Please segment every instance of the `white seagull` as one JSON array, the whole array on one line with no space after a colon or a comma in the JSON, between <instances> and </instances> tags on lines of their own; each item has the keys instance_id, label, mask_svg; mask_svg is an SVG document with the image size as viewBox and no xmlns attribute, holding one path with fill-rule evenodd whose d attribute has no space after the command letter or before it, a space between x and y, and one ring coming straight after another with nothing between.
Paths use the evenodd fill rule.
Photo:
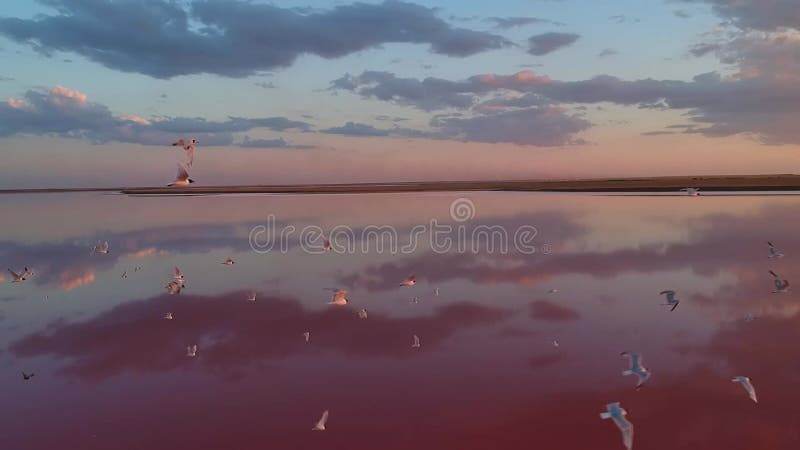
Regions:
<instances>
[{"instance_id":1,"label":"white seagull","mask_svg":"<svg viewBox=\"0 0 800 450\"><path fill-rule=\"evenodd\" d=\"M181 186L188 186L196 181L190 178L187 167L179 163L178 167L178 171L175 180L171 183L167 185L168 187Z\"/></svg>"},{"instance_id":2,"label":"white seagull","mask_svg":"<svg viewBox=\"0 0 800 450\"><path fill-rule=\"evenodd\" d=\"M629 450L631 450L633 445L634 428L631 422L626 419L627 411L621 407L619 402L614 402L606 405L607 412L604 412L600 414L601 419L612 419L621 432L624 446Z\"/></svg>"},{"instance_id":3,"label":"white seagull","mask_svg":"<svg viewBox=\"0 0 800 450\"><path fill-rule=\"evenodd\" d=\"M339 290L334 293L332 300L328 304L336 305L339 306L343 306L347 305L350 301L345 297L348 291L344 290Z\"/></svg>"},{"instance_id":4,"label":"white seagull","mask_svg":"<svg viewBox=\"0 0 800 450\"><path fill-rule=\"evenodd\" d=\"M407 277L404 281L400 283L400 286L414 286L416 283L415 275L412 274Z\"/></svg>"},{"instance_id":5,"label":"white seagull","mask_svg":"<svg viewBox=\"0 0 800 450\"><path fill-rule=\"evenodd\" d=\"M700 194L699 189L697 188L693 188L689 187L691 188L684 188L680 190L686 193L689 196L699 196Z\"/></svg>"},{"instance_id":6,"label":"white seagull","mask_svg":"<svg viewBox=\"0 0 800 450\"><path fill-rule=\"evenodd\" d=\"M329 411L325 410L322 414L321 418L319 420L312 429L314 431L322 431L326 430L326 423L328 419L329 415Z\"/></svg>"},{"instance_id":7,"label":"white seagull","mask_svg":"<svg viewBox=\"0 0 800 450\"><path fill-rule=\"evenodd\" d=\"M361 319L367 319L368 317L368 313L366 309L360 309L362 310L358 311L358 317Z\"/></svg>"},{"instance_id":8,"label":"white seagull","mask_svg":"<svg viewBox=\"0 0 800 450\"><path fill-rule=\"evenodd\" d=\"M187 346L187 357L195 357L198 349L196 343L195 345L189 346Z\"/></svg>"},{"instance_id":9,"label":"white seagull","mask_svg":"<svg viewBox=\"0 0 800 450\"><path fill-rule=\"evenodd\" d=\"M250 302L255 302L256 300L256 294L257 293L253 292L249 294L246 300Z\"/></svg>"},{"instance_id":10,"label":"white seagull","mask_svg":"<svg viewBox=\"0 0 800 450\"><path fill-rule=\"evenodd\" d=\"M777 275L774 271L770 270L769 273L773 276L775 288L771 293L785 293L789 291L789 282L785 279L781 279L779 275Z\"/></svg>"},{"instance_id":11,"label":"white seagull","mask_svg":"<svg viewBox=\"0 0 800 450\"><path fill-rule=\"evenodd\" d=\"M193 162L195 150L195 145L199 144L199 141L195 139L191 139L188 143L182 139L172 144L172 146L180 146L185 150L186 154L186 163L188 167L191 167Z\"/></svg>"},{"instance_id":12,"label":"white seagull","mask_svg":"<svg viewBox=\"0 0 800 450\"><path fill-rule=\"evenodd\" d=\"M439 296L439 288L437 287L438 288L434 288L433 295L435 296Z\"/></svg>"},{"instance_id":13,"label":"white seagull","mask_svg":"<svg viewBox=\"0 0 800 450\"><path fill-rule=\"evenodd\" d=\"M767 243L769 247L769 258L781 258L785 255L783 253L779 251L773 243L768 241Z\"/></svg>"},{"instance_id":14,"label":"white seagull","mask_svg":"<svg viewBox=\"0 0 800 450\"><path fill-rule=\"evenodd\" d=\"M24 281L27 279L27 275L29 272L27 266L21 274L16 273L9 268L8 267L8 272L11 274L12 278L11 282L19 282Z\"/></svg>"},{"instance_id":15,"label":"white seagull","mask_svg":"<svg viewBox=\"0 0 800 450\"><path fill-rule=\"evenodd\" d=\"M637 353L621 352L620 355L629 359L629 369L622 372L622 376L635 375L639 378L636 387L637 390L644 386L644 383L651 377L651 373L643 364L641 355Z\"/></svg>"},{"instance_id":16,"label":"white seagull","mask_svg":"<svg viewBox=\"0 0 800 450\"><path fill-rule=\"evenodd\" d=\"M184 288L184 284L177 282L179 281L170 281L165 287L169 294L171 295L180 294L181 290Z\"/></svg>"},{"instance_id":17,"label":"white seagull","mask_svg":"<svg viewBox=\"0 0 800 450\"><path fill-rule=\"evenodd\" d=\"M666 295L666 299L667 303L661 305L672 306L670 311L674 311L677 307L680 302L675 296L676 295L675 291L671 290L660 291L659 295Z\"/></svg>"},{"instance_id":18,"label":"white seagull","mask_svg":"<svg viewBox=\"0 0 800 450\"><path fill-rule=\"evenodd\" d=\"M548 294L555 294L559 292L559 290L555 288L553 288L548 291Z\"/></svg>"},{"instance_id":19,"label":"white seagull","mask_svg":"<svg viewBox=\"0 0 800 450\"><path fill-rule=\"evenodd\" d=\"M740 383L748 394L749 397L753 402L758 403L755 389L752 384L750 379L745 376L737 376L732 379L732 382L736 382Z\"/></svg>"},{"instance_id":20,"label":"white seagull","mask_svg":"<svg viewBox=\"0 0 800 450\"><path fill-rule=\"evenodd\" d=\"M108 241L103 241L105 242L99 243L93 247L92 254L97 253L104 254L108 254L110 250L109 249L109 245Z\"/></svg>"},{"instance_id":21,"label":"white seagull","mask_svg":"<svg viewBox=\"0 0 800 450\"><path fill-rule=\"evenodd\" d=\"M413 342L411 347L414 348L420 348L420 341L419 337L415 334L413 336Z\"/></svg>"},{"instance_id":22,"label":"white seagull","mask_svg":"<svg viewBox=\"0 0 800 450\"><path fill-rule=\"evenodd\" d=\"M233 259L229 258L228 258L223 262L220 264L231 266L235 264L235 262Z\"/></svg>"},{"instance_id":23,"label":"white seagull","mask_svg":"<svg viewBox=\"0 0 800 450\"><path fill-rule=\"evenodd\" d=\"M312 334L308 331L307 331L303 333L304 339L307 344L310 340L310 334Z\"/></svg>"},{"instance_id":24,"label":"white seagull","mask_svg":"<svg viewBox=\"0 0 800 450\"><path fill-rule=\"evenodd\" d=\"M171 312L167 312L163 317L163 319L168 320L173 320L174 318L173 313Z\"/></svg>"}]
</instances>

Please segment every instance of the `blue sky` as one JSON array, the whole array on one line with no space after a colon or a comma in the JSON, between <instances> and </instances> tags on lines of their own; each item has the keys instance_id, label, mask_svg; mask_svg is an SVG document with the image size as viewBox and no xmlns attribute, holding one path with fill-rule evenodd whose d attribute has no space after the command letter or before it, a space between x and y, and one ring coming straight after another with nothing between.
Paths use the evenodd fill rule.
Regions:
<instances>
[{"instance_id":1,"label":"blue sky","mask_svg":"<svg viewBox=\"0 0 800 450\"><path fill-rule=\"evenodd\" d=\"M10 0L0 3L0 45L5 64L0 69L0 98L21 100L30 92L47 92L58 85L85 96L86 102L70 106L84 110L96 104L110 111L106 121L129 117L166 127L164 120L194 118L224 122L230 117L253 118L279 117L306 124L304 129L249 127L223 135L204 136L201 129L171 126L146 136L122 137L96 123L67 131L48 110L25 116L22 108L8 108L7 130L0 129L0 149L11 166L37 172L55 157L112 166L114 162L97 162L98 158L147 164L133 171L149 174L136 178L128 172L122 181L148 184L164 178L149 175L157 163L171 167L175 161L159 162L149 146L197 134L220 171L206 173L210 185L228 178L223 171L237 170L243 161L269 162L266 179L248 175L247 182L269 182L276 174L281 182L331 178L293 163L320 160L337 169L336 161L366 169L412 156L443 172L384 172L386 179L497 177L648 174L679 157L657 151L646 158L630 153L641 147L674 148L677 141L700 160L699 172L744 172L750 165L710 166L723 147L754 154L734 161L759 160L761 171L780 171L783 159L800 137L759 115L758 96L794 88L774 83L785 78L769 43L780 39L790 56L797 28L776 14L759 13L756 0L638 0L602 2L583 0L502 0L491 2L424 1L404 2L289 1L272 3L240 0L98 0L91 5L73 0L24 1ZM393 90L426 80L459 91L472 108L445 103L431 107ZM50 169L25 182L8 172L6 180L41 185L48 179L67 185L107 182L114 178ZM465 86L482 75L509 76L523 71L547 79L547 86ZM574 161L601 155L642 161L630 167L576 166ZM230 38L239 41L217 55L245 71L233 73L203 54ZM228 16L227 11L254 5L273 5L274 9L250 22L248 15ZM287 142L290 147L253 152L236 148L242 141ZM394 17L413 27L422 22L443 29L406 37ZM259 58L281 58L284 50L298 54L281 64L248 63L247 51ZM533 18L542 21L503 29L492 18ZM383 23L343 22L343 12L376 16ZM553 39L569 40L537 55L532 48L536 35L551 45ZM189 21L187 30L172 28L170 11L183 11ZM718 110L731 93L742 90L746 104ZM535 96L537 104L489 106L490 102ZM441 166L456 154L459 143L465 150L456 173ZM405 43L383 37L383 29L397 26ZM392 74L386 80L356 78L371 71ZM150 33L164 33L164 47L146 40ZM599 76L613 79L614 88L591 82ZM711 72L718 78L703 84L693 77ZM333 81L358 80L357 85L333 88ZM130 11L156 11L143 19ZM294 21L311 18L304 27L298 30ZM200 17L203 7L212 8L211 17ZM643 86L644 79L656 80L657 86ZM388 149L380 157L368 148ZM733 115L752 107L751 116ZM118 35L103 28L120 26ZM715 92L715 98L705 98L704 91ZM98 144L108 150L98 157ZM294 180L286 172L304 174ZM51 93L47 105L59 100ZM580 97L588 88L596 94ZM32 154L29 148L49 148ZM697 51L700 44L713 50ZM390 97L375 97L377 90ZM437 45L457 45L440 50Z\"/></svg>"}]
</instances>

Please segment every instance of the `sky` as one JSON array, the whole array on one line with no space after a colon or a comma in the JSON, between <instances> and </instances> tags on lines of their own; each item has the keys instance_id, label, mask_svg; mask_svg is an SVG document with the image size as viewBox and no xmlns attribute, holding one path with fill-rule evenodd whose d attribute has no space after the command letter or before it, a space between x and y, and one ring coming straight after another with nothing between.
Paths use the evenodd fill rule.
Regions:
<instances>
[{"instance_id":1,"label":"sky","mask_svg":"<svg viewBox=\"0 0 800 450\"><path fill-rule=\"evenodd\" d=\"M199 185L438 180L474 180L706 174L794 173L800 134L794 120L800 113L800 12L796 0L499 0L491 2L431 1L285 1L272 3L256 0L5 0L0 7L0 188L130 186L164 185L172 180L183 155L170 144L180 138L200 140L191 174Z\"/></svg>"}]
</instances>

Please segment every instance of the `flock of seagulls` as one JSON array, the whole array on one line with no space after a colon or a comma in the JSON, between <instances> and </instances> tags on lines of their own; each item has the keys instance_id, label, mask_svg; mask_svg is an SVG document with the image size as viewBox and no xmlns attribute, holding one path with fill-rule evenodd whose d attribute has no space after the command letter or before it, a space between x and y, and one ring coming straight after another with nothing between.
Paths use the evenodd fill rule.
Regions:
<instances>
[{"instance_id":1,"label":"flock of seagulls","mask_svg":"<svg viewBox=\"0 0 800 450\"><path fill-rule=\"evenodd\" d=\"M606 411L600 414L601 419L611 419L621 432L623 445L629 450L633 447L634 426L626 417L628 412L617 402L606 404ZM638 353L624 351L619 355L628 359L629 368L621 373L625 376L635 375L637 379L636 390L641 389L653 374L644 364L642 356ZM169 295L177 295L185 288L186 278L182 271L176 266L169 281L165 287ZM730 381L740 384L753 402L758 403L756 391L750 379L745 376L736 376ZM350 301L347 297L348 291L336 288L323 288L334 292L332 298L328 303L337 307L349 305ZM770 269L769 271L774 280L775 288L772 293L788 293L789 282ZM664 290L658 294L666 297L665 306L671 306L670 311L674 311L680 303L674 290ZM28 280L34 273L26 266L20 273L8 269L13 278L11 282L20 282ZM106 240L93 246L91 254L108 254L111 248ZM326 409L312 430L324 432L330 412ZM769 251L768 258L781 258L785 255L771 242L767 242ZM412 273L400 283L400 287L408 287L416 285L416 276ZM186 347L186 356L192 358L197 356L198 346L194 344ZM418 334L413 334L411 348L418 349L422 346ZM193 140L185 147L191 162L195 140ZM368 311L362 307L357 313L358 319L368 319ZM252 292L247 296L246 301L256 302L256 293ZM174 320L173 312L168 312L163 315L163 320ZM304 331L303 338L306 343L310 342L311 331ZM220 264L231 266L235 264L234 259L228 258ZM25 381L33 379L34 374L21 373ZM751 313L744 319L749 322L754 319ZM559 347L558 339L552 341L553 347ZM556 294L558 289L549 289L548 294ZM439 288L435 288L433 292L435 296L439 296ZM179 141L173 145L184 145L183 141ZM326 248L330 248L330 243L326 240ZM419 302L418 297L414 297L415 302ZM127 270L122 276L126 279ZM134 270L140 270L141 265Z\"/></svg>"},{"instance_id":2,"label":"flock of seagulls","mask_svg":"<svg viewBox=\"0 0 800 450\"><path fill-rule=\"evenodd\" d=\"M612 419L622 434L623 444L628 450L632 450L634 425L626 418L627 412L617 402L606 405L607 411L600 414L602 419ZM642 388L652 374L643 364L641 355L637 353L622 352L620 355L629 359L629 369L622 372L623 376L634 375L638 376L637 390ZM731 381L735 383L740 383L749 397L754 403L758 403L756 391L749 377L745 376L736 376ZM789 282L781 277L773 271L769 271L773 278L775 287L772 293L785 293L789 291ZM664 305L671 306L670 311L674 311L680 302L677 298L675 290L666 290L659 293L666 296L667 301ZM768 258L780 258L784 256L773 243L768 241ZM745 321L750 322L755 318L752 314L745 315Z\"/></svg>"}]
</instances>

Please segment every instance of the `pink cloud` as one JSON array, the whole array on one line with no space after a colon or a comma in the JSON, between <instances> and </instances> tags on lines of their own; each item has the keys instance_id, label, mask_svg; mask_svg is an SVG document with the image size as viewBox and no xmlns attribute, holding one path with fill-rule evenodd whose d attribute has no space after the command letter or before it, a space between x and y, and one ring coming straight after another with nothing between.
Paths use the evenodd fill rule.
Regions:
<instances>
[{"instance_id":1,"label":"pink cloud","mask_svg":"<svg viewBox=\"0 0 800 450\"><path fill-rule=\"evenodd\" d=\"M60 275L58 286L65 291L69 291L79 287L93 283L95 280L95 275L93 270L89 269L78 269L76 270L68 269Z\"/></svg>"}]
</instances>

